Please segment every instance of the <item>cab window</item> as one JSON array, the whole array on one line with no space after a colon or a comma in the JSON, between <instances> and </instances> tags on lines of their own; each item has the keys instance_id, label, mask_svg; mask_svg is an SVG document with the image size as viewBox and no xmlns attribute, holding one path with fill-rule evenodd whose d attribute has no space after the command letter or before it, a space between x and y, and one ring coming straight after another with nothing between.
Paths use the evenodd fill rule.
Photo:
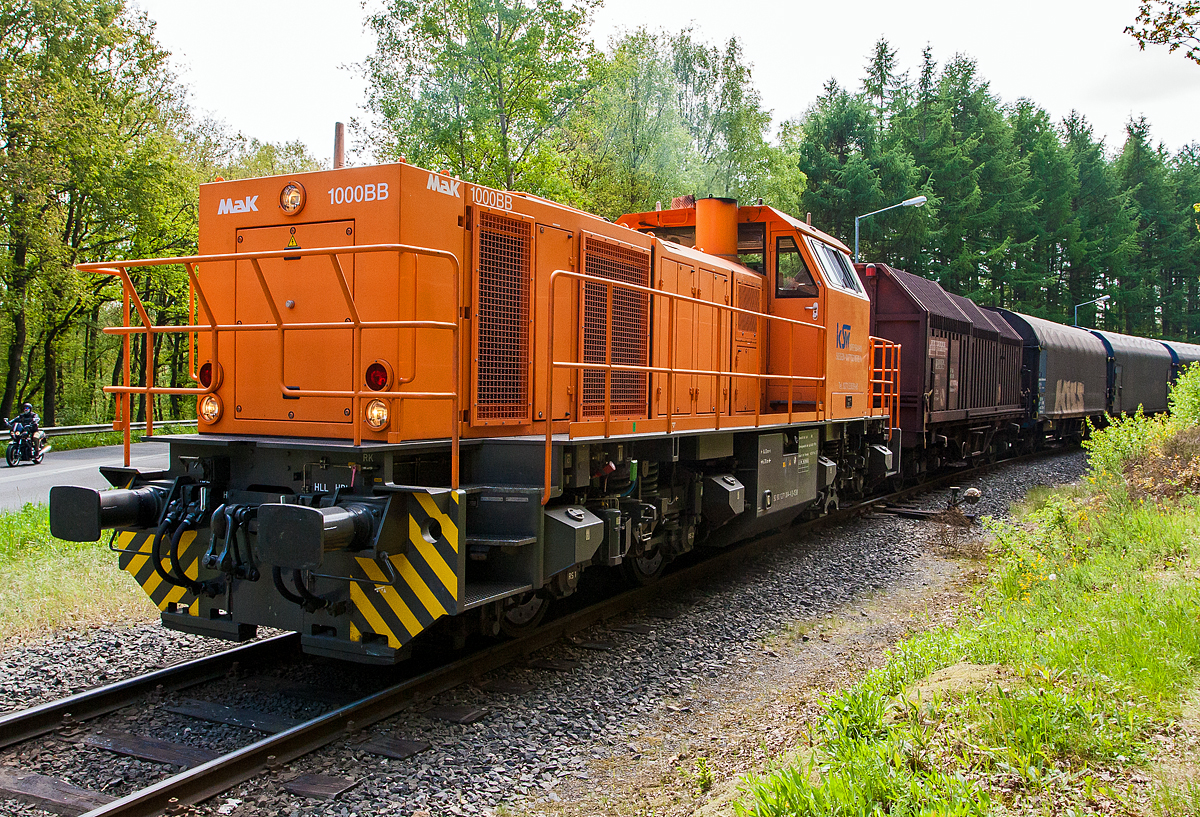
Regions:
<instances>
[{"instance_id":1,"label":"cab window","mask_svg":"<svg viewBox=\"0 0 1200 817\"><path fill-rule=\"evenodd\" d=\"M759 223L741 223L738 228L738 259L740 263L761 275L765 273L764 259L765 249L765 224Z\"/></svg>"},{"instance_id":2,"label":"cab window","mask_svg":"<svg viewBox=\"0 0 1200 817\"><path fill-rule=\"evenodd\" d=\"M794 238L787 236L781 236L776 239L776 297L786 298L799 297L809 298L818 296L818 288Z\"/></svg>"},{"instance_id":3,"label":"cab window","mask_svg":"<svg viewBox=\"0 0 1200 817\"><path fill-rule=\"evenodd\" d=\"M863 288L850 260L846 254L829 245L814 239L810 239L810 246L825 274L826 279L831 285L848 292L863 294Z\"/></svg>"}]
</instances>

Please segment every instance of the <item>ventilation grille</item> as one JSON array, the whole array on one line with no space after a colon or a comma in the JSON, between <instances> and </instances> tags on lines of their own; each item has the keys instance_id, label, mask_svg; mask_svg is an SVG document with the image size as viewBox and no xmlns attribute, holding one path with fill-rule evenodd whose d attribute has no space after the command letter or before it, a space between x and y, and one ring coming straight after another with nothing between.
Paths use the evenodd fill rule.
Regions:
<instances>
[{"instance_id":1,"label":"ventilation grille","mask_svg":"<svg viewBox=\"0 0 1200 817\"><path fill-rule=\"evenodd\" d=\"M739 281L736 286L737 300L736 304L737 308L757 312L761 311L761 288ZM745 339L754 340L757 333L759 321L755 316L742 313L738 313L738 319L737 324L739 333L745 337L738 340Z\"/></svg>"},{"instance_id":2,"label":"ventilation grille","mask_svg":"<svg viewBox=\"0 0 1200 817\"><path fill-rule=\"evenodd\" d=\"M615 287L611 288L612 318L610 323L608 312L609 287L594 283L584 283L583 362L597 364L606 363L606 349L610 347L612 364L647 366L648 362L648 296L644 293ZM630 247L607 243L585 235L584 258L584 274L642 286L649 286L650 258L649 253ZM648 374L641 372L611 372L611 416L616 417L646 417L648 402ZM603 416L605 412L605 371L584 370L582 381L582 416L589 417Z\"/></svg>"},{"instance_id":3,"label":"ventilation grille","mask_svg":"<svg viewBox=\"0 0 1200 817\"><path fill-rule=\"evenodd\" d=\"M481 211L478 225L477 315L477 346L475 419L484 422L527 422L530 416L529 387L529 297L531 224Z\"/></svg>"}]
</instances>

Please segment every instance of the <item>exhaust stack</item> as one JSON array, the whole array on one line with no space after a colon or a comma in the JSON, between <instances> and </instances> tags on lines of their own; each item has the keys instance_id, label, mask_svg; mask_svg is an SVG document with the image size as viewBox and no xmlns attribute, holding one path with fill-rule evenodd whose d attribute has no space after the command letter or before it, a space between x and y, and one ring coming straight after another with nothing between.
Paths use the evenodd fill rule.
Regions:
<instances>
[{"instance_id":1,"label":"exhaust stack","mask_svg":"<svg viewBox=\"0 0 1200 817\"><path fill-rule=\"evenodd\" d=\"M335 129L334 147L333 164L333 168L338 169L343 168L345 164L345 151L344 147L345 137L345 127L343 122L335 122Z\"/></svg>"},{"instance_id":2,"label":"exhaust stack","mask_svg":"<svg viewBox=\"0 0 1200 817\"><path fill-rule=\"evenodd\" d=\"M736 199L711 197L696 200L696 248L705 252L732 260L737 260L738 230L738 207Z\"/></svg>"}]
</instances>

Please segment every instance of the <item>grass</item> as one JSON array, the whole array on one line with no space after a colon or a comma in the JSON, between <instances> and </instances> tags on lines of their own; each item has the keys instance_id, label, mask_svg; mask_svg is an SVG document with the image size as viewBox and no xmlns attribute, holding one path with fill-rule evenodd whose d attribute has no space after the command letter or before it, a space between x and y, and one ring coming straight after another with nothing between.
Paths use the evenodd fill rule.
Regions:
<instances>
[{"instance_id":1,"label":"grass","mask_svg":"<svg viewBox=\"0 0 1200 817\"><path fill-rule=\"evenodd\" d=\"M1200 449L1181 443L1200 419L1134 419L1092 436L1092 470L1082 486L1032 489L1011 524L988 521L994 540L987 578L955 627L930 631L902 643L858 684L829 697L799 761L785 759L743 781L737 813L752 815L983 815L991 810L1060 813L1129 808L1128 772L1153 761L1156 736L1168 732L1198 681L1200 663L1200 558L1192 546L1200 533L1200 499L1171 478L1180 452ZM1190 780L1174 787L1162 784L1145 805L1152 814L1200 816L1200 785ZM923 696L912 691L934 671L995 666L990 680L970 681ZM1200 370L1193 369L1184 385L1185 410L1200 405ZM1146 484L1155 473L1167 489Z\"/></svg>"},{"instance_id":2,"label":"grass","mask_svg":"<svg viewBox=\"0 0 1200 817\"><path fill-rule=\"evenodd\" d=\"M76 434L49 438L53 450L63 451L123 444L123 431L105 431L96 433ZM156 428L153 438L177 434L188 434L196 432L196 425L172 425ZM143 442L147 438L143 432L132 432L131 437L131 443Z\"/></svg>"},{"instance_id":3,"label":"grass","mask_svg":"<svg viewBox=\"0 0 1200 817\"><path fill-rule=\"evenodd\" d=\"M20 510L0 513L0 627L3 638L35 636L57 629L153 619L156 611L132 578L116 567L116 555L107 549L107 536L98 543L69 543L50 536L46 505L30 503Z\"/></svg>"}]
</instances>

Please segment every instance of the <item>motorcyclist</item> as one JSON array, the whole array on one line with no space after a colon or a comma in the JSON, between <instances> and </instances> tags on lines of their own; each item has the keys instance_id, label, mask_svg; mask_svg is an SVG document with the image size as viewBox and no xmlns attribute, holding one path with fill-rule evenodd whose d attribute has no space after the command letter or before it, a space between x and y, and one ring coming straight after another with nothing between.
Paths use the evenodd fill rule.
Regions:
<instances>
[{"instance_id":1,"label":"motorcyclist","mask_svg":"<svg viewBox=\"0 0 1200 817\"><path fill-rule=\"evenodd\" d=\"M5 449L5 459L10 467L17 465L23 460L31 460L36 464L40 463L47 449L45 433L40 430L40 417L35 413L31 404L27 402L21 405L21 413L11 420L4 420L1 425L9 430L10 440Z\"/></svg>"},{"instance_id":2,"label":"motorcyclist","mask_svg":"<svg viewBox=\"0 0 1200 817\"><path fill-rule=\"evenodd\" d=\"M27 402L22 404L20 413L13 422L14 425L19 424L24 427L27 427L30 432L31 436L36 436L40 426L40 417L34 412L32 404Z\"/></svg>"}]
</instances>

